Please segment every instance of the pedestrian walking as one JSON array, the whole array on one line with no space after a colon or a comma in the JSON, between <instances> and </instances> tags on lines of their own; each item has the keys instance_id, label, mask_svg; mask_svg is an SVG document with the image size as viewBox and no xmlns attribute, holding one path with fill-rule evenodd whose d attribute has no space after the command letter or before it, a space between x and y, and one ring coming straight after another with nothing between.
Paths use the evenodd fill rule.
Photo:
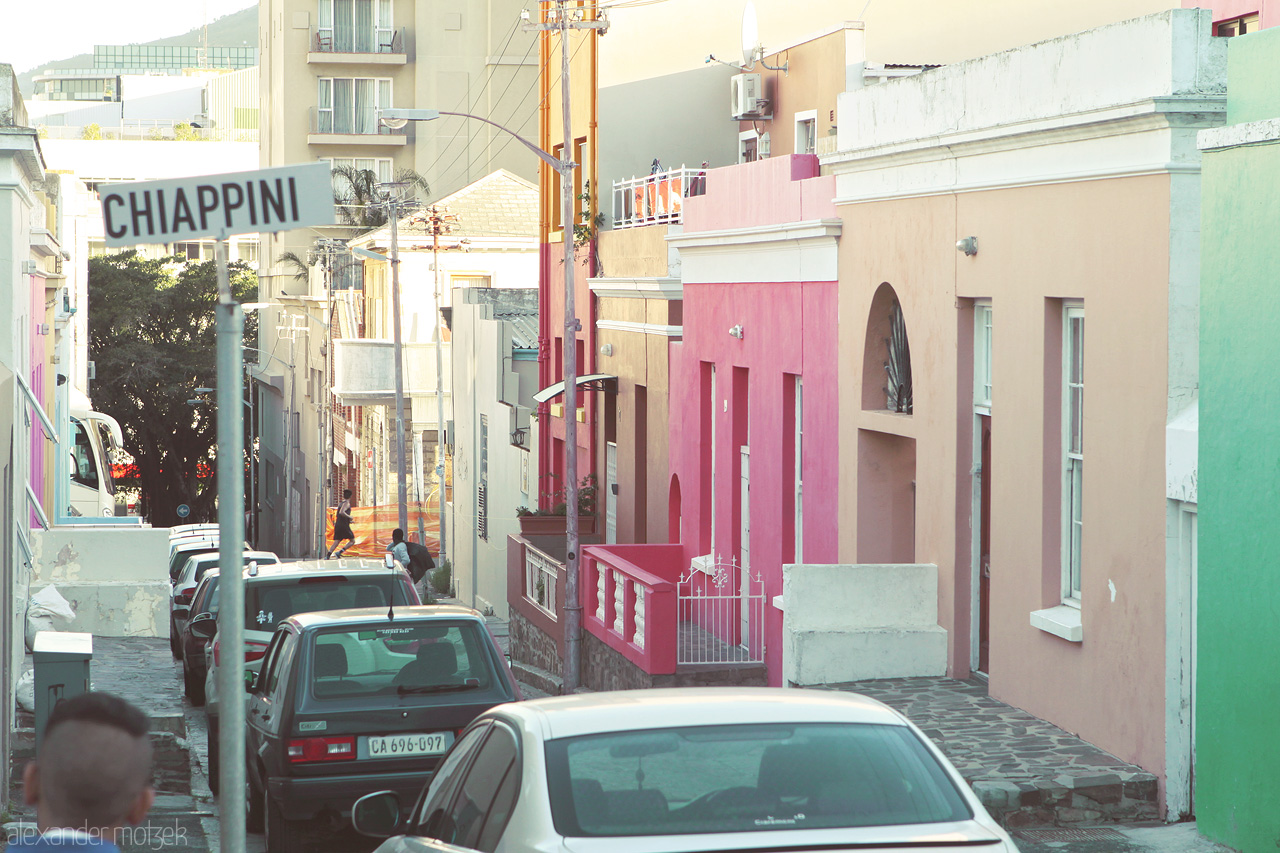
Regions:
<instances>
[{"instance_id":1,"label":"pedestrian walking","mask_svg":"<svg viewBox=\"0 0 1280 853\"><path fill-rule=\"evenodd\" d=\"M409 567L410 559L407 545L404 539L404 532L402 528L397 527L392 532L392 540L386 550L391 553L396 560L407 570Z\"/></svg>"},{"instance_id":2,"label":"pedestrian walking","mask_svg":"<svg viewBox=\"0 0 1280 853\"><path fill-rule=\"evenodd\" d=\"M350 499L353 491L346 488L343 492L343 500L337 505L333 534L333 546L325 559L340 557L342 553L354 543L355 538L351 527L352 515L352 505ZM344 542L348 543L339 547L340 543Z\"/></svg>"},{"instance_id":3,"label":"pedestrian walking","mask_svg":"<svg viewBox=\"0 0 1280 853\"><path fill-rule=\"evenodd\" d=\"M37 832L12 831L8 838L8 851L54 851L87 850L118 853L117 836L124 827L142 824L155 798L151 784L153 755L147 715L126 701L109 693L91 692L58 702L50 714L37 758L26 766L23 777L25 803L37 807Z\"/></svg>"},{"instance_id":4,"label":"pedestrian walking","mask_svg":"<svg viewBox=\"0 0 1280 853\"><path fill-rule=\"evenodd\" d=\"M430 584L426 574L436 566L429 549L426 545L406 540L405 544L409 557L409 563L407 567L415 584L419 589L421 600L425 603L433 603L430 593Z\"/></svg>"}]
</instances>

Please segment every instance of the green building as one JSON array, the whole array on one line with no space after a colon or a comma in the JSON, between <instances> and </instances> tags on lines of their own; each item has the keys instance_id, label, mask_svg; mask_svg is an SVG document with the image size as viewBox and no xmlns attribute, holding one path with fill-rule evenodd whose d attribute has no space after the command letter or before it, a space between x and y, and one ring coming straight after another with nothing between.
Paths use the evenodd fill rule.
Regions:
<instances>
[{"instance_id":1,"label":"green building","mask_svg":"<svg viewBox=\"0 0 1280 853\"><path fill-rule=\"evenodd\" d=\"M1203 153L1201 335L1200 353L1199 544L1195 810L1200 833L1245 853L1276 850L1280 842L1280 85L1280 27L1232 39L1228 47L1228 125L1199 133Z\"/></svg>"}]
</instances>

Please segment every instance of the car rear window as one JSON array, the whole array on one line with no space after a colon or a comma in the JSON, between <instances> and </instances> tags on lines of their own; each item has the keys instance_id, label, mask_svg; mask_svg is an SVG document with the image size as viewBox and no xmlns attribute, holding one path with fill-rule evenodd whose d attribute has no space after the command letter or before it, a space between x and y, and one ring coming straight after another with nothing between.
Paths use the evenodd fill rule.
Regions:
<instances>
[{"instance_id":1,"label":"car rear window","mask_svg":"<svg viewBox=\"0 0 1280 853\"><path fill-rule=\"evenodd\" d=\"M319 699L345 698L355 696L449 695L487 690L497 683L492 656L487 653L487 638L475 622L438 620L428 624L401 624L369 625L348 629L330 629L315 633L310 677L313 695Z\"/></svg>"},{"instance_id":2,"label":"car rear window","mask_svg":"<svg viewBox=\"0 0 1280 853\"><path fill-rule=\"evenodd\" d=\"M883 826L968 820L973 815L951 778L914 732L903 726L863 724L773 724L706 726L620 732L547 741L546 752L553 818L557 831L566 836L635 836Z\"/></svg>"},{"instance_id":3,"label":"car rear window","mask_svg":"<svg viewBox=\"0 0 1280 853\"><path fill-rule=\"evenodd\" d=\"M390 600L399 605L414 604L406 597L405 586L398 575L388 574L349 578L342 576L332 579L311 577L274 579L245 584L246 628L250 630L271 631L284 619L299 613L336 610L357 607L386 606Z\"/></svg>"}]
</instances>

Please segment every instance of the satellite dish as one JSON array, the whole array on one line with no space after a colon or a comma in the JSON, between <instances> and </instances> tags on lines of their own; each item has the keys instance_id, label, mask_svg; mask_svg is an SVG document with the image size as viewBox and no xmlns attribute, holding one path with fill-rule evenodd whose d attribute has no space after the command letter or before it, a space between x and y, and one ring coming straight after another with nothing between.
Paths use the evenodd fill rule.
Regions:
<instances>
[{"instance_id":1,"label":"satellite dish","mask_svg":"<svg viewBox=\"0 0 1280 853\"><path fill-rule=\"evenodd\" d=\"M742 36L741 44L742 48L743 68L748 69L755 64L757 56L757 49L760 44L757 17L753 0L747 0L744 9L741 28Z\"/></svg>"}]
</instances>

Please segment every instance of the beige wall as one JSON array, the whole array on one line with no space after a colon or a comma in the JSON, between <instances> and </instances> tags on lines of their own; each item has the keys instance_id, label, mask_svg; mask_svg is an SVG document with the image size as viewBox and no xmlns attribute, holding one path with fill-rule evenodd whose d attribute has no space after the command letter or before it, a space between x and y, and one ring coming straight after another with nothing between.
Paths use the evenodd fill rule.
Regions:
<instances>
[{"instance_id":1,"label":"beige wall","mask_svg":"<svg viewBox=\"0 0 1280 853\"><path fill-rule=\"evenodd\" d=\"M768 122L740 122L740 132L755 129L762 133L768 130L771 140L770 157L780 157L796 153L795 118L797 112L816 110L816 133L818 138L824 137L836 125L835 116L837 96L846 90L846 47L848 39L861 43L863 35L859 30L841 30L765 58L770 66L787 68L786 72L769 70L758 63L750 71L760 73L766 96L772 99L772 120Z\"/></svg>"},{"instance_id":2,"label":"beige wall","mask_svg":"<svg viewBox=\"0 0 1280 853\"><path fill-rule=\"evenodd\" d=\"M985 0L979 3L960 3L953 0L920 0L911 4L882 0L806 0L802 5L789 0L755 0L760 38L767 51L774 51L831 25L863 15L868 39L868 58L876 63L925 64L950 63L1178 6L1175 0ZM674 73L703 65L708 53L726 61L740 62L742 0L669 0L663 3L610 10L609 49L601 53L601 86L611 86L637 79Z\"/></svg>"},{"instance_id":3,"label":"beige wall","mask_svg":"<svg viewBox=\"0 0 1280 853\"><path fill-rule=\"evenodd\" d=\"M856 338L843 347L841 417L841 561L859 560L860 514L860 427L916 439L914 561L939 565L939 623L950 631L950 670L966 675L970 650L970 534L972 443L972 298L991 298L993 306L993 419L990 685L992 696L1038 714L1159 775L1164 770L1163 668L1135 663L1164 659L1166 322L1169 279L1169 177L1158 176L1084 182L842 206L840 326L846 335L864 336L872 295L882 282L892 283L903 306L911 345L915 412L909 417L862 411L863 341ZM1086 318L1084 438L1083 643L1070 643L1030 626L1029 613L1060 603L1060 428L1057 412L1061 366L1060 299L1082 299ZM977 235L981 251L972 259L954 250L955 240Z\"/></svg>"},{"instance_id":4,"label":"beige wall","mask_svg":"<svg viewBox=\"0 0 1280 853\"><path fill-rule=\"evenodd\" d=\"M613 345L612 356L597 355L597 370L619 376L618 392L614 400L616 431L612 434L618 445L618 476L619 488L617 542L667 542L668 523L668 354L669 336L654 332L644 333L604 328L598 330L597 346ZM599 321L619 321L656 326L679 325L678 304L664 299L612 298L598 300ZM606 400L602 409L605 414L598 432L597 456L601 487L604 483L609 404ZM644 388L644 418L639 419L637 385ZM604 520L604 502L599 505Z\"/></svg>"},{"instance_id":5,"label":"beige wall","mask_svg":"<svg viewBox=\"0 0 1280 853\"><path fill-rule=\"evenodd\" d=\"M603 231L599 233L598 251L600 268L599 275L617 278L662 277L668 275L668 251L665 239L668 230L666 226L649 226L637 228Z\"/></svg>"}]
</instances>

